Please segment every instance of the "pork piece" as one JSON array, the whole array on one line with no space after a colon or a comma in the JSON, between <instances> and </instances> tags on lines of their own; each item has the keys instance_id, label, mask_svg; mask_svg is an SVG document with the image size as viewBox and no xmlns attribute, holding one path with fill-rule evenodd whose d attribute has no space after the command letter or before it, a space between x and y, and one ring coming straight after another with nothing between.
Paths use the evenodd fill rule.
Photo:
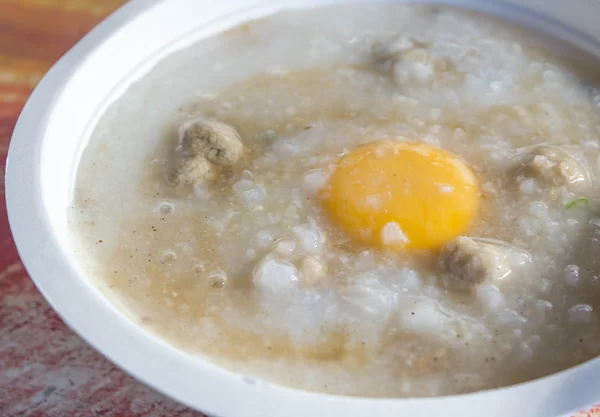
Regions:
<instances>
[{"instance_id":1,"label":"pork piece","mask_svg":"<svg viewBox=\"0 0 600 417\"><path fill-rule=\"evenodd\" d=\"M225 167L230 167L236 164L240 160L244 153L244 146L238 133L234 128L226 124L216 121L209 121L198 119L187 123L182 127L181 138L181 144L184 154L193 157L201 156L213 163Z\"/></svg>"},{"instance_id":2,"label":"pork piece","mask_svg":"<svg viewBox=\"0 0 600 417\"><path fill-rule=\"evenodd\" d=\"M217 172L223 168L232 168L240 161L245 152L245 148L239 135L233 127L218 121L211 121L203 119L194 119L184 124L180 129L180 145L175 169L171 176L171 182L175 185L192 185L209 181L215 178Z\"/></svg>"},{"instance_id":3,"label":"pork piece","mask_svg":"<svg viewBox=\"0 0 600 417\"><path fill-rule=\"evenodd\" d=\"M470 292L477 286L487 281L503 279L513 271L508 256L509 246L478 241L468 237L462 236L454 239L444 245L438 257L438 268L442 275L441 279L444 287L449 290L460 292Z\"/></svg>"},{"instance_id":4,"label":"pork piece","mask_svg":"<svg viewBox=\"0 0 600 417\"><path fill-rule=\"evenodd\" d=\"M400 36L400 37L384 45L377 45L373 52L376 65L380 71L391 74L392 80L399 85L424 85L430 83L435 78L436 74L455 70L455 66L450 58L435 55L429 52L427 43L408 36Z\"/></svg>"},{"instance_id":5,"label":"pork piece","mask_svg":"<svg viewBox=\"0 0 600 417\"><path fill-rule=\"evenodd\" d=\"M556 146L539 146L524 156L521 162L522 164L521 168L525 176L530 176L541 182L553 187L558 187L565 186L570 190L579 194L587 194L592 187L592 177L585 164L578 159L571 153L567 149Z\"/></svg>"},{"instance_id":6,"label":"pork piece","mask_svg":"<svg viewBox=\"0 0 600 417\"><path fill-rule=\"evenodd\" d=\"M202 157L193 157L189 158L183 158L178 164L176 170L172 173L171 180L175 185L192 185L212 180L215 176L215 170L212 164L206 159Z\"/></svg>"}]
</instances>

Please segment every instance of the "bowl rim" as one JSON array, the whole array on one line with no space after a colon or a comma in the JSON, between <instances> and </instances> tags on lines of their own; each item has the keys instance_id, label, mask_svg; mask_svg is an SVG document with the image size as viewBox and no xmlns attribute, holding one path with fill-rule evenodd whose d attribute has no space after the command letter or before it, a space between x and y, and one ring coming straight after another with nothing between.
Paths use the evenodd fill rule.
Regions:
<instances>
[{"instance_id":1,"label":"bowl rim","mask_svg":"<svg viewBox=\"0 0 600 417\"><path fill-rule=\"evenodd\" d=\"M5 177L7 210L12 233L22 261L36 286L69 327L116 365L140 381L175 400L216 417L261 417L268 414L286 417L303 417L308 414L395 417L399 415L416 416L446 415L502 417L539 417L558 416L589 405L600 399L600 387L589 383L600 370L600 357L544 378L509 387L447 397L405 399L348 397L292 389L234 373L178 350L130 321L91 286L70 261L54 236L42 199L39 161L46 130L56 101L68 83L74 71L84 62L91 52L142 13L150 13L167 0L132 0L110 16L81 40L45 75L28 100L14 130L7 159ZM233 1L243 7L245 0Z\"/></svg>"}]
</instances>

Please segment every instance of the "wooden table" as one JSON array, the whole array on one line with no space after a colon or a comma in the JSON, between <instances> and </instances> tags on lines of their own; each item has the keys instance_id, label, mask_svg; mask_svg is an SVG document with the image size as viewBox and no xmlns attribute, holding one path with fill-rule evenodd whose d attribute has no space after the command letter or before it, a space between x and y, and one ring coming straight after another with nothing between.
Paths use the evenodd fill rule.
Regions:
<instances>
[{"instance_id":1,"label":"wooden table","mask_svg":"<svg viewBox=\"0 0 600 417\"><path fill-rule=\"evenodd\" d=\"M97 353L62 323L32 283L19 260L9 229L5 205L0 205L0 417L60 417L83 416L124 417L148 416L203 417L197 413L168 399L139 383L118 369ZM100 20L124 2L124 0L0 0L0 162L4 168L9 141L16 120L29 94L41 77L57 59ZM600 417L599 407L577 417ZM0 193L4 194L4 183L1 182Z\"/></svg>"}]
</instances>

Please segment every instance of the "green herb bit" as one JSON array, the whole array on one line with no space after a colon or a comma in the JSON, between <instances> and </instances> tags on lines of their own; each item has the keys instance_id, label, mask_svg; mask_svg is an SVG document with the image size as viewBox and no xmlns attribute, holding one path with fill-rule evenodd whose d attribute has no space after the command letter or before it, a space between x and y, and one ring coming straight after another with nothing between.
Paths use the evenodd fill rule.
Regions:
<instances>
[{"instance_id":1,"label":"green herb bit","mask_svg":"<svg viewBox=\"0 0 600 417\"><path fill-rule=\"evenodd\" d=\"M566 209L570 209L576 206L576 205L583 204L588 205L589 202L588 199L581 197L580 197L573 200L569 203L566 205Z\"/></svg>"}]
</instances>

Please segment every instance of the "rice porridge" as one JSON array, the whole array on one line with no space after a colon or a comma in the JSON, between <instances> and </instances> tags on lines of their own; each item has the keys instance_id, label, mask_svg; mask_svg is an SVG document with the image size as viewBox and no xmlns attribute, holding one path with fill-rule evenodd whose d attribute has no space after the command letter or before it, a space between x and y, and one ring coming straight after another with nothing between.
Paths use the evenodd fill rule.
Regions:
<instances>
[{"instance_id":1,"label":"rice porridge","mask_svg":"<svg viewBox=\"0 0 600 417\"><path fill-rule=\"evenodd\" d=\"M143 326L178 347L233 370L293 387L348 395L402 397L449 395L505 386L552 374L600 354L600 332L597 314L600 298L600 219L597 212L599 163L600 90L571 61L551 52L527 32L478 14L449 8L381 4L341 6L305 11L288 11L238 27L167 57L108 108L95 128L78 168L70 219L78 258L101 289Z\"/></svg>"}]
</instances>

